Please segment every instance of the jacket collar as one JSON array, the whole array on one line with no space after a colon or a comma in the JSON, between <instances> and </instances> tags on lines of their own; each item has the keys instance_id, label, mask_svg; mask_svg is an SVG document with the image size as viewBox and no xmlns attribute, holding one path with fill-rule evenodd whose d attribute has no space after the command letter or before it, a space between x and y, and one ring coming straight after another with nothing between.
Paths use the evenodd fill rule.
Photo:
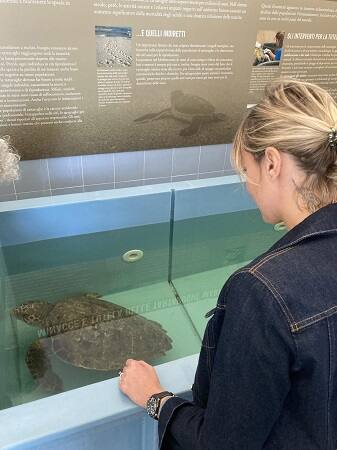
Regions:
<instances>
[{"instance_id":1,"label":"jacket collar","mask_svg":"<svg viewBox=\"0 0 337 450\"><path fill-rule=\"evenodd\" d=\"M271 247L269 251L281 250L282 249L296 244L306 239L316 236L328 234L337 234L337 202L323 207L311 214L289 231L278 241Z\"/></svg>"}]
</instances>

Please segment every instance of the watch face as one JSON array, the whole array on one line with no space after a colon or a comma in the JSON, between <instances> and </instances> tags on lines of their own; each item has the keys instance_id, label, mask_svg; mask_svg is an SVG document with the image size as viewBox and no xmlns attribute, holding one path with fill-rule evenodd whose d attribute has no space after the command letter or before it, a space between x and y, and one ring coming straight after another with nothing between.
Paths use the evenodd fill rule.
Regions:
<instances>
[{"instance_id":1,"label":"watch face","mask_svg":"<svg viewBox=\"0 0 337 450\"><path fill-rule=\"evenodd\" d=\"M156 412L159 401L159 399L158 398L150 397L147 403L147 413L152 417L154 417Z\"/></svg>"}]
</instances>

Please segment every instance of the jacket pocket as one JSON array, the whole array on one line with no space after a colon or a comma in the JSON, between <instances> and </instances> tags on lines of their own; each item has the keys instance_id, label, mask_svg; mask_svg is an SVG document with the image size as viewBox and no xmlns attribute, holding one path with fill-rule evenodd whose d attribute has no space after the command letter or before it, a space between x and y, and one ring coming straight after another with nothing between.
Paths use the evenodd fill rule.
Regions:
<instances>
[{"instance_id":1,"label":"jacket pocket","mask_svg":"<svg viewBox=\"0 0 337 450\"><path fill-rule=\"evenodd\" d=\"M210 349L215 348L214 330L213 327L213 316L208 322L205 329L204 335L202 341L202 347Z\"/></svg>"},{"instance_id":2,"label":"jacket pocket","mask_svg":"<svg viewBox=\"0 0 337 450\"><path fill-rule=\"evenodd\" d=\"M213 317L217 309L216 306L206 313L204 317L209 319L206 326L202 342L202 347L208 348L210 349L215 347L214 333L213 324Z\"/></svg>"},{"instance_id":3,"label":"jacket pocket","mask_svg":"<svg viewBox=\"0 0 337 450\"><path fill-rule=\"evenodd\" d=\"M214 359L215 351L217 344L219 333L220 333L225 314L225 309L222 305L218 305L214 308L213 308L205 314L205 318L209 318L208 323L207 323L202 341L202 346L201 353L200 357L203 358L207 366L209 375L211 374Z\"/></svg>"}]
</instances>

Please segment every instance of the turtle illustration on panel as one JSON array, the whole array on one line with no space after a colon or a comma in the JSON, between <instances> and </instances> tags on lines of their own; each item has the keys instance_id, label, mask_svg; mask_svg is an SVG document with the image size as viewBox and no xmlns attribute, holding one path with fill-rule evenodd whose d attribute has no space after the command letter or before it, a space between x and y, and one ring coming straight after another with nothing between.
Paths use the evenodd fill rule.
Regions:
<instances>
[{"instance_id":1,"label":"turtle illustration on panel","mask_svg":"<svg viewBox=\"0 0 337 450\"><path fill-rule=\"evenodd\" d=\"M189 123L189 125L181 130L179 134L181 136L192 136L198 133L203 124L222 121L223 123L226 119L225 114L217 113L214 106L207 100L197 95L185 94L180 90L176 90L171 93L171 106L161 111L144 115L134 120L137 123L145 123L169 117L176 119L180 121Z\"/></svg>"},{"instance_id":2,"label":"turtle illustration on panel","mask_svg":"<svg viewBox=\"0 0 337 450\"><path fill-rule=\"evenodd\" d=\"M66 298L53 304L42 301L33 301L25 303L12 309L11 315L27 324L39 327L43 332L44 336L31 343L26 355L26 363L33 378L46 390L52 392L61 392L63 388L62 380L53 372L49 356L53 353L63 361L78 367L103 371L116 371L124 365L126 359L131 358L140 359L149 361L163 355L172 348L172 340L158 322L147 319L124 307L104 300L97 294L84 294Z\"/></svg>"}]
</instances>

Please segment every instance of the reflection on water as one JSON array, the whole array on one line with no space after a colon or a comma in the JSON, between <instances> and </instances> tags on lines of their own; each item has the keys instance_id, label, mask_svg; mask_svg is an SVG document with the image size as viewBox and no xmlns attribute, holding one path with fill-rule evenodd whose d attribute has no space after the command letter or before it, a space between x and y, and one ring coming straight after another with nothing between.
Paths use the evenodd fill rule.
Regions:
<instances>
[{"instance_id":1,"label":"reflection on water","mask_svg":"<svg viewBox=\"0 0 337 450\"><path fill-rule=\"evenodd\" d=\"M0 319L0 409L9 407L116 376L127 358L143 359L154 365L173 360L198 352L200 348L200 336L206 323L203 312L216 298L217 293L226 279L234 270L266 249L282 235L271 226L263 224L257 211L245 211L176 222L174 228L172 255L173 282L178 292L178 299L168 280L169 254L169 223L35 242L3 248L0 257L1 284ZM126 263L121 256L131 248L141 248L145 256L136 263Z\"/></svg>"}]
</instances>

